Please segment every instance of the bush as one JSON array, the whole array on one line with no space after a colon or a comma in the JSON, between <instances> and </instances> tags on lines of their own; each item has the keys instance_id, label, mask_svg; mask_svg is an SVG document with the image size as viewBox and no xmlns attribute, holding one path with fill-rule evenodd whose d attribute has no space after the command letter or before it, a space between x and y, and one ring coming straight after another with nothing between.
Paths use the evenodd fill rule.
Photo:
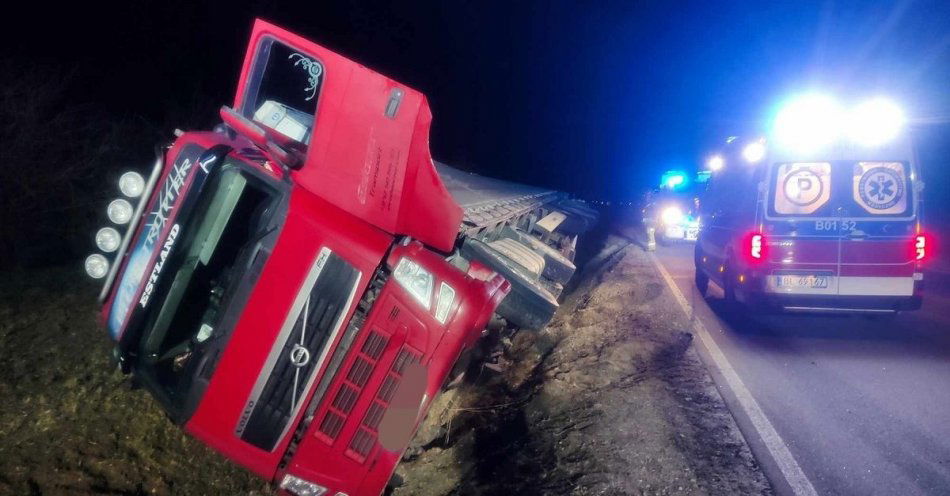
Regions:
<instances>
[{"instance_id":1,"label":"bush","mask_svg":"<svg viewBox=\"0 0 950 496\"><path fill-rule=\"evenodd\" d=\"M93 237L98 226L106 222L104 211L109 199L118 196L116 181L121 172L131 169L145 172L151 163L154 146L162 136L161 130L142 119L111 116L93 104L76 102L72 97L76 74L53 66L15 67L13 63L0 61L0 204L0 269L32 267L78 259L95 249Z\"/></svg>"}]
</instances>

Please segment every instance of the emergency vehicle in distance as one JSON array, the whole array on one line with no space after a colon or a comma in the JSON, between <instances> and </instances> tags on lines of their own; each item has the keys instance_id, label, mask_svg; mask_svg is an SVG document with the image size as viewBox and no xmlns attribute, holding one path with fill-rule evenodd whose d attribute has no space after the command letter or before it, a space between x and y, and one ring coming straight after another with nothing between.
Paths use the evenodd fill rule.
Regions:
<instances>
[{"instance_id":1,"label":"emergency vehicle in distance","mask_svg":"<svg viewBox=\"0 0 950 496\"><path fill-rule=\"evenodd\" d=\"M889 100L877 98L851 103L847 109L828 96L809 94L793 100L778 112L766 138L733 139L711 163L715 165L702 205L700 232L694 255L696 287L705 295L710 279L722 288L727 301L744 303L748 308L777 307L790 311L863 312L886 314L918 309L922 303L923 265L932 255L933 242L922 225L923 183L902 110Z\"/></svg>"},{"instance_id":2,"label":"emergency vehicle in distance","mask_svg":"<svg viewBox=\"0 0 950 496\"><path fill-rule=\"evenodd\" d=\"M232 107L221 107L222 125L209 132L176 132L176 142L159 150L149 179L130 171L118 180L123 197L108 204L109 225L95 236L99 251L85 259L86 273L105 282L100 295L103 322L116 342L114 355L122 370L152 394L174 422L230 459L297 496L380 495L437 393L464 369L467 357L496 313L518 327L540 328L554 315L558 294L572 274L577 236L593 223L596 213L560 193L467 174L432 161L428 144L431 115L425 96L303 38L260 20L255 23Z\"/></svg>"},{"instance_id":3,"label":"emergency vehicle in distance","mask_svg":"<svg viewBox=\"0 0 950 496\"><path fill-rule=\"evenodd\" d=\"M662 244L680 241L695 241L698 235L699 227L698 211L701 193L710 175L708 171L701 171L692 177L683 170L670 170L663 174L658 188L648 192L642 208L643 222L645 226L654 228L657 240Z\"/></svg>"}]
</instances>

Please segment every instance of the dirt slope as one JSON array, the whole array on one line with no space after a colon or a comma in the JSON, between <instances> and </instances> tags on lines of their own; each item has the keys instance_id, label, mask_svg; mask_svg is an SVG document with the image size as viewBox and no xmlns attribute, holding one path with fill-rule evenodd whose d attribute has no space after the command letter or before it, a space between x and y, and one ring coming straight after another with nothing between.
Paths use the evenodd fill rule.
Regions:
<instances>
[{"instance_id":1,"label":"dirt slope","mask_svg":"<svg viewBox=\"0 0 950 496\"><path fill-rule=\"evenodd\" d=\"M600 260L595 259L586 279L564 303L555 321L542 333L522 332L500 342L501 355L494 360L504 367L501 373L482 370L480 395L472 385L448 392L434 409L417 439L422 445L406 454L408 461L398 469L407 481L395 494L771 494L771 490L696 353L685 320L646 254L639 248L612 237Z\"/></svg>"}]
</instances>

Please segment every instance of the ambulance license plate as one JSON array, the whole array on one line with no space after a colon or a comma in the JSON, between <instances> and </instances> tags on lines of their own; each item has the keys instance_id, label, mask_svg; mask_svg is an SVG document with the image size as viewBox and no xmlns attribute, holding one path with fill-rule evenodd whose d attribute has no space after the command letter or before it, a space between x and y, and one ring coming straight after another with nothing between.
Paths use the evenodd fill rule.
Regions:
<instances>
[{"instance_id":1,"label":"ambulance license plate","mask_svg":"<svg viewBox=\"0 0 950 496\"><path fill-rule=\"evenodd\" d=\"M688 240L693 241L697 240L698 236L698 228L688 228L686 231L685 239Z\"/></svg>"},{"instance_id":2,"label":"ambulance license plate","mask_svg":"<svg viewBox=\"0 0 950 496\"><path fill-rule=\"evenodd\" d=\"M822 275L790 275L787 274L774 276L777 288L801 288L822 289L828 287L828 276Z\"/></svg>"}]
</instances>

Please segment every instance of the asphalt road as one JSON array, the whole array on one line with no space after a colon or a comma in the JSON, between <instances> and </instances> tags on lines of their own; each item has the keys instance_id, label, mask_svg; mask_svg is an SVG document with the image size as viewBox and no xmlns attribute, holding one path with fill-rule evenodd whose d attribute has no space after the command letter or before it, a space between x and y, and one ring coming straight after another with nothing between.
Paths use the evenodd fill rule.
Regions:
<instances>
[{"instance_id":1,"label":"asphalt road","mask_svg":"<svg viewBox=\"0 0 950 496\"><path fill-rule=\"evenodd\" d=\"M775 429L818 494L873 495L950 494L950 283L930 280L921 311L899 314L893 321L878 321L858 316L728 314L720 307L721 290L713 284L705 301L693 287L692 244L658 247L657 257L693 309L694 316L701 321ZM726 389L723 395L770 478L782 476L748 419L744 419L735 396Z\"/></svg>"}]
</instances>

